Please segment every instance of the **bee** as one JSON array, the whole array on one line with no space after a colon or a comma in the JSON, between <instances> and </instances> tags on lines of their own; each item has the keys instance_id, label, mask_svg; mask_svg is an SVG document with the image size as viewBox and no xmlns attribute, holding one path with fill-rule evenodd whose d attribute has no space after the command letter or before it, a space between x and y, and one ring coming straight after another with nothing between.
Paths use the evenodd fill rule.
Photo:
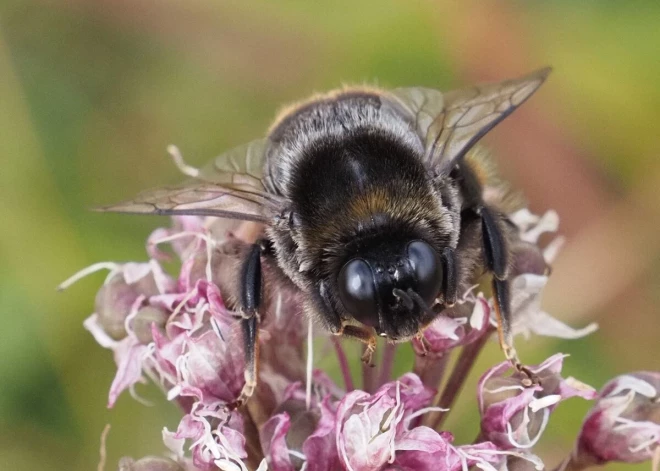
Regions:
<instances>
[{"instance_id":1,"label":"bee","mask_svg":"<svg viewBox=\"0 0 660 471\"><path fill-rule=\"evenodd\" d=\"M256 387L259 325L262 303L262 262L269 258L304 296L304 311L334 335L355 338L367 345L362 360L370 364L378 335L392 342L405 342L418 335L446 308L452 306L478 273L491 273L500 346L514 367L527 374L530 385L536 378L519 360L512 342L509 273L512 231L504 213L483 194L486 183L482 167L467 155L482 137L529 98L545 80L550 71L549 67L516 79L445 92L420 87L392 89L348 88L319 95L284 110L265 137L224 153L193 173L193 178L180 185L144 192L132 200L99 209L107 211L161 215L198 215L258 222L265 226L260 240L248 250L240 272L238 304L245 344L246 363L245 384L233 407L247 402Z\"/></svg>"}]
</instances>

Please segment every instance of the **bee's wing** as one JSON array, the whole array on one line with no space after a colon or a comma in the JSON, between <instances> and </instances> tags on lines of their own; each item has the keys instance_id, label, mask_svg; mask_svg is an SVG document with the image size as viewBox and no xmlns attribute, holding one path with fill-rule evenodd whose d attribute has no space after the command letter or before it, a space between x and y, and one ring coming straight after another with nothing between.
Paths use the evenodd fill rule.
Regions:
<instances>
[{"instance_id":1,"label":"bee's wing","mask_svg":"<svg viewBox=\"0 0 660 471\"><path fill-rule=\"evenodd\" d=\"M257 140L224 153L199 170L199 174L180 185L149 190L141 193L133 199L116 204L98 208L102 211L164 215L189 215L212 216L271 223L274 217L282 212L285 203L283 199L266 191L261 179L267 140Z\"/></svg>"},{"instance_id":2,"label":"bee's wing","mask_svg":"<svg viewBox=\"0 0 660 471\"><path fill-rule=\"evenodd\" d=\"M223 185L248 184L253 186L261 191L266 191L261 181L263 174L263 169L268 139L258 139L232 149L220 155L201 168L196 178L209 182Z\"/></svg>"},{"instance_id":3,"label":"bee's wing","mask_svg":"<svg viewBox=\"0 0 660 471\"><path fill-rule=\"evenodd\" d=\"M523 77L496 83L480 85L444 93L431 89L420 87L395 89L392 93L414 117L416 127L425 144L425 162L439 174L448 173L456 162L469 151L472 146L497 124L510 114L538 89L550 72L551 68L544 68Z\"/></svg>"}]
</instances>

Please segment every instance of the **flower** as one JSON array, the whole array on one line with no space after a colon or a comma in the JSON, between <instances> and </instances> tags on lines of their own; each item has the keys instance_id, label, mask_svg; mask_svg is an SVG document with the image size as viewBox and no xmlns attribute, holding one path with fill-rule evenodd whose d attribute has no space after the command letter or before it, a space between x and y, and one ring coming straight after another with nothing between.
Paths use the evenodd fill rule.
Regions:
<instances>
[{"instance_id":1,"label":"flower","mask_svg":"<svg viewBox=\"0 0 660 471\"><path fill-rule=\"evenodd\" d=\"M151 259L146 263L103 263L89 267L62 284L62 288L99 269L111 270L96 298L95 312L83 323L102 347L112 350L118 370L110 388L108 406L112 407L124 389L135 395L134 386L148 378L160 386L169 400L177 402L183 414L175 430L161 430L168 457L123 458L119 465L121 471L299 471L358 471L403 470L464 471L473 466L487 471L543 468L543 463L532 451L549 422L550 414L560 401L573 396L592 399L596 392L576 380L560 376L564 355L556 354L533 369L541 384L523 388L520 373L509 374L509 362L490 368L478 385L478 402L481 418L479 441L472 444L455 444L451 431L439 429L450 407L482 346L494 329L493 300L468 290L454 307L447 309L412 344L417 354L415 370L390 381L395 352L393 345L386 348L379 372L364 374L368 391L353 389L350 368L340 340L333 341L348 390L342 390L322 370L314 370L312 326L302 312L302 295L284 276L276 263L266 257L262 259L263 293L260 311L258 387L245 407L233 411L228 408L244 387L244 347L239 316L234 311L239 290L237 275L255 232L207 218L175 217L172 227L154 230L146 247ZM593 461L608 459L646 459L657 446L657 408L658 374L642 373L603 390L599 401L585 422L576 453ZM547 281L547 268L559 248L558 238L543 250L537 245L540 233L556 230L556 215L550 212L539 218L523 210L510 216L519 229L520 240L512 244L512 303L515 333L551 335L573 339L594 330L594 325L575 331L540 310L540 295ZM162 245L167 243L182 265L175 278L165 274L158 261L170 256ZM450 354L462 348L460 356L441 394L436 394ZM618 456L592 457L616 439ZM317 335L319 347L328 336Z\"/></svg>"},{"instance_id":2,"label":"flower","mask_svg":"<svg viewBox=\"0 0 660 471\"><path fill-rule=\"evenodd\" d=\"M184 416L179 425L176 432L170 432L167 428L163 429L163 439L165 444L179 460L185 460L184 444L188 439L192 443L189 447L192 452L192 464L202 470L210 470L216 467L221 469L247 471L244 460L248 457L242 417L234 412L226 412L219 408L195 403L190 413Z\"/></svg>"},{"instance_id":3,"label":"flower","mask_svg":"<svg viewBox=\"0 0 660 471\"><path fill-rule=\"evenodd\" d=\"M429 405L435 392L425 387L415 374L406 374L399 381L387 383L372 395L362 391L354 391L346 395L337 407L336 445L343 463L349 470L356 471L376 470L389 462L393 462L399 445L407 443L409 433L420 433L409 430L410 423L415 413Z\"/></svg>"},{"instance_id":4,"label":"flower","mask_svg":"<svg viewBox=\"0 0 660 471\"><path fill-rule=\"evenodd\" d=\"M519 239L512 247L511 291L512 328L514 335L522 334L527 338L532 333L539 335L567 339L576 339L590 334L599 328L596 323L592 323L581 329L575 329L563 323L541 309L541 297L542 291L549 279L548 274L548 268L557 256L559 250L563 244L563 237L557 237L542 250L538 244L540 236L545 233L553 233L557 231L559 220L555 211L549 211L540 217L532 214L525 208L510 215L509 219L517 226Z\"/></svg>"},{"instance_id":5,"label":"flower","mask_svg":"<svg viewBox=\"0 0 660 471\"><path fill-rule=\"evenodd\" d=\"M553 261L563 242L561 237L555 238L543 251L537 244L541 235L547 232L556 232L558 225L558 215L553 211L549 211L541 217L531 214L527 209L521 209L508 217L518 226L518 239L511 246L512 259L510 272L511 280L511 309L513 322L512 327L514 334L523 334L526 338L532 333L539 335L571 339L575 339L588 335L597 329L595 322L581 329L574 329L551 316L541 309L541 293L548 281L549 264ZM413 340L413 347L418 355L430 355L435 358L441 357L451 349L472 343L491 331L489 327L495 327L494 300L484 298L482 294L474 295L469 289L454 307L448 308L425 329L422 336Z\"/></svg>"},{"instance_id":6,"label":"flower","mask_svg":"<svg viewBox=\"0 0 660 471\"><path fill-rule=\"evenodd\" d=\"M135 384L142 381L142 359L148 349L147 344L152 341L152 325L156 329L162 329L169 314L158 307L149 305L148 300L155 296L163 295L173 289L174 281L166 275L156 261L152 260L148 263L129 263L125 264L107 263L96 264L76 274L60 285L59 289L63 289L79 279L99 270L106 269L110 271L103 285L96 296L96 311L83 323L100 345L113 351L118 370L109 391L108 407L112 407L120 393L128 388L135 398L133 388Z\"/></svg>"},{"instance_id":7,"label":"flower","mask_svg":"<svg viewBox=\"0 0 660 471\"><path fill-rule=\"evenodd\" d=\"M503 449L527 449L533 447L539 440L548 423L550 414L561 401L576 396L591 400L597 395L594 389L570 377L565 379L560 375L565 355L555 354L539 365L529 369L538 376L540 384L529 387L522 387L523 374L518 372L505 375L511 368L510 362L504 362L492 368L481 377L478 386L478 402L481 415L481 436L485 439L493 442Z\"/></svg>"},{"instance_id":8,"label":"flower","mask_svg":"<svg viewBox=\"0 0 660 471\"><path fill-rule=\"evenodd\" d=\"M442 314L431 323L424 331L422 336L412 340L413 347L418 355L429 355L434 358L440 357L453 348L471 343L485 334L490 324L491 307L488 301L481 293L475 296L468 293L464 299L451 308L445 309Z\"/></svg>"},{"instance_id":9,"label":"flower","mask_svg":"<svg viewBox=\"0 0 660 471\"><path fill-rule=\"evenodd\" d=\"M578 438L576 453L581 459L589 459L599 465L610 461L635 462L650 460L660 447L660 372L636 372L616 377L607 383L600 392L596 403L586 417Z\"/></svg>"},{"instance_id":10,"label":"flower","mask_svg":"<svg viewBox=\"0 0 660 471\"><path fill-rule=\"evenodd\" d=\"M265 423L260 432L260 439L270 471L291 471L301 468L304 464L306 471L331 471L341 468L335 441L336 413L338 397L334 395L341 391L319 370L314 372L313 383L315 393L310 399L309 407L307 407L307 397L300 383L294 383L286 392L283 401L274 412L273 416Z\"/></svg>"},{"instance_id":11,"label":"flower","mask_svg":"<svg viewBox=\"0 0 660 471\"><path fill-rule=\"evenodd\" d=\"M438 433L427 427L418 427L406 434L405 438L400 441L398 449L403 450L395 459L392 469L415 470L428 470L458 471L471 466L486 467L498 462L500 458L496 452L496 446L488 442L475 445L468 445L457 447L452 444L453 436L449 433Z\"/></svg>"}]
</instances>

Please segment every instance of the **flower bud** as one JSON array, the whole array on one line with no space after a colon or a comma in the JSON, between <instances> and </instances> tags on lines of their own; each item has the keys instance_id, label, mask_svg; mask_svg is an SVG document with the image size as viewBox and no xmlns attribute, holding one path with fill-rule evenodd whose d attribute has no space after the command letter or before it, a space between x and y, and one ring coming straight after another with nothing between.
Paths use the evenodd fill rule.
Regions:
<instances>
[{"instance_id":1,"label":"flower bud","mask_svg":"<svg viewBox=\"0 0 660 471\"><path fill-rule=\"evenodd\" d=\"M587 456L600 465L609 461L639 462L651 459L660 446L660 372L637 372L616 377L605 385L599 394L598 400L585 419L578 440L576 454L583 459Z\"/></svg>"},{"instance_id":2,"label":"flower bud","mask_svg":"<svg viewBox=\"0 0 660 471\"><path fill-rule=\"evenodd\" d=\"M149 297L160 293L156 280L149 264L125 264L120 271L101 287L97 294L95 302L95 311L98 316L98 321L108 335L116 341L126 337L125 322L139 296Z\"/></svg>"},{"instance_id":3,"label":"flower bud","mask_svg":"<svg viewBox=\"0 0 660 471\"><path fill-rule=\"evenodd\" d=\"M517 242L512 248L512 260L510 272L511 279L521 274L530 274L543 275L548 273L548 265L540 248L536 245L526 242Z\"/></svg>"},{"instance_id":4,"label":"flower bud","mask_svg":"<svg viewBox=\"0 0 660 471\"><path fill-rule=\"evenodd\" d=\"M146 306L139 309L136 314L131 323L133 331L141 344L148 344L153 340L152 329L153 324L163 334L165 331L164 327L168 318L170 313L159 307L155 306Z\"/></svg>"}]
</instances>

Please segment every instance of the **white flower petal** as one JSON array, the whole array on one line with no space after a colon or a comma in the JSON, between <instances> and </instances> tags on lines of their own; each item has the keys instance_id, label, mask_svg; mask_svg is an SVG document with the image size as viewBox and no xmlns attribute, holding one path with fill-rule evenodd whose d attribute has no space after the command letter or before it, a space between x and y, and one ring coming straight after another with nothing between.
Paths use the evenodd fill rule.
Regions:
<instances>
[{"instance_id":1,"label":"white flower petal","mask_svg":"<svg viewBox=\"0 0 660 471\"><path fill-rule=\"evenodd\" d=\"M617 396L627 389L650 398L656 397L658 393L655 387L649 383L639 378L628 375L623 375L618 378L618 382L616 386L612 391L608 393L606 397Z\"/></svg>"},{"instance_id":2,"label":"white flower petal","mask_svg":"<svg viewBox=\"0 0 660 471\"><path fill-rule=\"evenodd\" d=\"M178 458L180 458L184 456L183 448L185 443L185 439L174 438L175 432L170 432L165 426L162 431L162 436L164 445Z\"/></svg>"},{"instance_id":3,"label":"white flower petal","mask_svg":"<svg viewBox=\"0 0 660 471\"><path fill-rule=\"evenodd\" d=\"M534 315L534 321L528 324L529 330L538 335L552 337L567 339L575 339L583 337L595 332L598 328L598 323L591 323L580 329L572 328L542 310Z\"/></svg>"},{"instance_id":4,"label":"white flower petal","mask_svg":"<svg viewBox=\"0 0 660 471\"><path fill-rule=\"evenodd\" d=\"M542 252L543 257L547 264L552 264L556 259L558 255L560 250L563 246L566 239L562 236L558 236L549 243Z\"/></svg>"},{"instance_id":5,"label":"white flower petal","mask_svg":"<svg viewBox=\"0 0 660 471\"><path fill-rule=\"evenodd\" d=\"M470 326L474 329L478 329L482 328L483 324L484 317L486 314L483 304L480 302L476 302L471 316L469 322Z\"/></svg>"},{"instance_id":6,"label":"white flower petal","mask_svg":"<svg viewBox=\"0 0 660 471\"><path fill-rule=\"evenodd\" d=\"M555 211L551 210L545 213L538 221L536 225L528 230L523 232L520 236L521 240L536 244L540 236L541 235L546 232L556 232L559 224L559 216Z\"/></svg>"},{"instance_id":7,"label":"white flower petal","mask_svg":"<svg viewBox=\"0 0 660 471\"><path fill-rule=\"evenodd\" d=\"M95 312L83 322L84 328L90 332L93 336L96 341L104 348L111 349L115 347L117 343L117 341L113 339L107 334L98 321L98 316Z\"/></svg>"},{"instance_id":8,"label":"white flower petal","mask_svg":"<svg viewBox=\"0 0 660 471\"><path fill-rule=\"evenodd\" d=\"M526 231L532 226L538 223L540 217L530 212L527 208L523 208L509 215L509 219L522 231Z\"/></svg>"},{"instance_id":9,"label":"white flower petal","mask_svg":"<svg viewBox=\"0 0 660 471\"><path fill-rule=\"evenodd\" d=\"M549 395L538 399L532 400L528 405L532 412L536 412L544 408L546 408L559 403L561 399L561 395L555 394Z\"/></svg>"}]
</instances>

